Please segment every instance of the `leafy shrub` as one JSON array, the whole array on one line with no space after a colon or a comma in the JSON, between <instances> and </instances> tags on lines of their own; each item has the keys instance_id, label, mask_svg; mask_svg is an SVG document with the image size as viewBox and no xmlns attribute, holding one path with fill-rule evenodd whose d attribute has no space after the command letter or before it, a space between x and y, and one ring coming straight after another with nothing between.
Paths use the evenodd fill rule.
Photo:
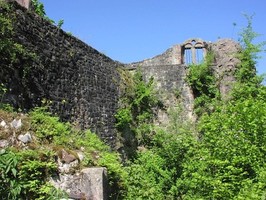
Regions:
<instances>
[{"instance_id":1,"label":"leafy shrub","mask_svg":"<svg viewBox=\"0 0 266 200\"><path fill-rule=\"evenodd\" d=\"M19 157L14 153L10 151L1 150L0 155L0 172L1 176L0 183L0 193L3 200L8 199L19 199L22 188L22 185L17 181L18 177L18 167Z\"/></svg>"},{"instance_id":2,"label":"leafy shrub","mask_svg":"<svg viewBox=\"0 0 266 200\"><path fill-rule=\"evenodd\" d=\"M254 40L259 36L259 34L253 31L252 24L252 20L253 16L244 15L247 20L247 25L242 31L240 34L240 41L242 48L240 52L235 56L241 60L240 64L238 65L238 69L236 72L236 77L239 83L258 83L258 81L256 75L256 69L255 65L258 58L258 54L266 43L266 41L262 42L258 44L254 44Z\"/></svg>"},{"instance_id":3,"label":"leafy shrub","mask_svg":"<svg viewBox=\"0 0 266 200\"><path fill-rule=\"evenodd\" d=\"M45 5L38 0L32 0L31 3L33 7L34 13L35 11L38 15L52 23L55 23L54 20L50 19L46 14L44 6ZM62 26L61 22L60 23Z\"/></svg>"},{"instance_id":4,"label":"leafy shrub","mask_svg":"<svg viewBox=\"0 0 266 200\"><path fill-rule=\"evenodd\" d=\"M13 200L22 199L54 199L54 194L55 196L57 190L46 182L51 174L56 173L57 167L51 154L52 152L41 150L38 151L28 150L17 152L13 150L2 150L0 158L0 170L1 174L0 185L0 192L2 200L9 199L15 199ZM58 198L64 197L63 193L58 191Z\"/></svg>"},{"instance_id":5,"label":"leafy shrub","mask_svg":"<svg viewBox=\"0 0 266 200\"><path fill-rule=\"evenodd\" d=\"M238 196L240 191L244 192L249 187L257 187L258 176L261 170L265 169L264 163L265 153L265 123L266 115L265 104L265 100L250 98L244 101L228 102L222 108L218 109L209 116L205 115L202 119L199 127L202 134L202 139L197 150L187 158L183 164L184 172L178 182L178 187L181 192L192 199L199 198L207 199L211 198L220 199L232 199ZM265 188L265 182L260 182L260 186Z\"/></svg>"},{"instance_id":6,"label":"leafy shrub","mask_svg":"<svg viewBox=\"0 0 266 200\"><path fill-rule=\"evenodd\" d=\"M257 48L250 43L256 34L252 31L250 21L248 21L248 27L244 30L243 37L244 45L242 50L238 56L241 62L236 73L237 78L237 82L232 92L232 98L225 101L220 101L215 110L208 115L203 115L199 121L198 128L202 138L197 143L197 148L186 155L182 164L183 172L180 178L177 180L176 185L182 199L265 199L265 156L265 145L266 140L265 135L265 121L266 117L265 102L266 87L260 84L260 78L256 77L254 69Z\"/></svg>"},{"instance_id":7,"label":"leafy shrub","mask_svg":"<svg viewBox=\"0 0 266 200\"><path fill-rule=\"evenodd\" d=\"M35 108L31 113L30 111L30 115L32 122L32 126L35 131L36 136L42 140L46 141L49 143L53 142L56 138L67 136L69 136L71 131L70 129L70 125L67 123L61 123L59 117L52 116L51 113L47 112L47 108L43 107L38 107L40 108Z\"/></svg>"},{"instance_id":8,"label":"leafy shrub","mask_svg":"<svg viewBox=\"0 0 266 200\"><path fill-rule=\"evenodd\" d=\"M189 68L189 72L186 78L186 80L191 87L192 88L195 100L194 103L194 109L196 114L200 117L205 112L209 113L211 112L210 108L212 107L213 102L215 99L219 99L219 91L216 84L216 79L213 73L211 66L212 62L213 62L214 56L212 53L208 53L206 57L204 62L202 64L198 65L191 65Z\"/></svg>"},{"instance_id":9,"label":"leafy shrub","mask_svg":"<svg viewBox=\"0 0 266 200\"><path fill-rule=\"evenodd\" d=\"M59 148L69 149L69 151L73 152L76 150L80 150L84 153L85 157L82 161L80 167L99 166L105 167L107 168L109 183L112 189L112 193L111 196L116 196L118 191L118 187L122 192L123 188L123 184L125 173L118 154L111 151L110 147L105 144L97 135L88 130L84 131L76 130L71 127L69 123L65 123L61 122L59 118L51 115L51 113L47 112L45 107L41 107L39 108L35 108L30 114L32 122L32 128L38 137L39 141L44 141L51 146L55 150Z\"/></svg>"},{"instance_id":10,"label":"leafy shrub","mask_svg":"<svg viewBox=\"0 0 266 200\"><path fill-rule=\"evenodd\" d=\"M128 188L127 193L126 199L162 199L167 198L169 190L169 185L171 185L171 171L168 171L165 167L168 161L153 152L148 150L148 151L139 154L139 157L127 168L129 173L127 181Z\"/></svg>"},{"instance_id":11,"label":"leafy shrub","mask_svg":"<svg viewBox=\"0 0 266 200\"><path fill-rule=\"evenodd\" d=\"M157 127L153 128L153 135L150 139L150 145L145 147L138 152L136 158L132 161L126 167L128 174L126 181L127 191L126 199L178 199L179 195L179 192L175 184L177 179L180 177L183 172L182 165L186 155L189 151L193 151L196 144L196 138L193 133L193 129L190 130L191 127L184 124L181 119L180 110L177 109L176 111L172 111L170 120L167 126L163 128Z\"/></svg>"},{"instance_id":12,"label":"leafy shrub","mask_svg":"<svg viewBox=\"0 0 266 200\"><path fill-rule=\"evenodd\" d=\"M137 146L144 145L149 145L150 140L152 133L152 124L156 109L161 105L155 93L153 86L153 78L150 78L146 83L141 72L139 69L132 75L123 71L120 73L122 77L122 81L125 85L121 85L122 91L120 102L120 107L115 115L116 119L116 126L118 130L121 134L123 138L123 142L124 148L128 157L134 157Z\"/></svg>"}]
</instances>

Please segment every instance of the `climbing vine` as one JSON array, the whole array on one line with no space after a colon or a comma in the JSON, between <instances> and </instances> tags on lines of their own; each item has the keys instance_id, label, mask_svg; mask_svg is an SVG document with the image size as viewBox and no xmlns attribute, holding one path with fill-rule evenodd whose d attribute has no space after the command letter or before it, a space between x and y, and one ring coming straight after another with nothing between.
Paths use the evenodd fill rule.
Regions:
<instances>
[{"instance_id":1,"label":"climbing vine","mask_svg":"<svg viewBox=\"0 0 266 200\"><path fill-rule=\"evenodd\" d=\"M123 70L120 72L122 80L125 85L121 87L123 91L122 92L120 102L120 107L117 111L116 116L116 126L118 130L122 135L123 138L125 138L126 146L130 146L129 151L130 151L140 145L148 145L150 138L152 124L155 113L156 108L161 105L159 101L155 94L155 91L153 87L154 81L152 77L146 82L143 77L142 72L138 69L133 75Z\"/></svg>"},{"instance_id":2,"label":"climbing vine","mask_svg":"<svg viewBox=\"0 0 266 200\"><path fill-rule=\"evenodd\" d=\"M211 65L213 62L214 56L212 52L209 52L206 57L204 62L198 65L192 64L194 65L189 66L189 71L186 80L191 87L192 89L195 100L194 103L194 107L195 113L199 116L206 112L208 113L211 112L212 105L211 105L215 99L219 98L220 94L219 95L219 90L217 87L217 82L215 76L211 67Z\"/></svg>"}]
</instances>

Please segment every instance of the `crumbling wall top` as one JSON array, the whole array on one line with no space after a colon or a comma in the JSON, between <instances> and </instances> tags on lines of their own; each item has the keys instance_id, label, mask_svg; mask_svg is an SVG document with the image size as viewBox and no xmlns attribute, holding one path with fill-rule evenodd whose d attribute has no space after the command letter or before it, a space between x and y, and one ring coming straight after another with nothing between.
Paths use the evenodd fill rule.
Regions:
<instances>
[{"instance_id":1,"label":"crumbling wall top","mask_svg":"<svg viewBox=\"0 0 266 200\"><path fill-rule=\"evenodd\" d=\"M31 8L30 7L31 0L5 0L8 2L16 2L23 7L27 9Z\"/></svg>"}]
</instances>

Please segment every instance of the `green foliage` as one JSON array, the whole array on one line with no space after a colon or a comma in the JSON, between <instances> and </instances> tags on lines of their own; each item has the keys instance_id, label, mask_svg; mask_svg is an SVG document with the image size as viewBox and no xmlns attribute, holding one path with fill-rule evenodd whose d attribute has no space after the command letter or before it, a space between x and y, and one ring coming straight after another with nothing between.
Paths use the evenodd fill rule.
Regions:
<instances>
[{"instance_id":1,"label":"green foliage","mask_svg":"<svg viewBox=\"0 0 266 200\"><path fill-rule=\"evenodd\" d=\"M265 163L266 145L266 106L265 102L266 94L266 87L260 84L260 78L253 74L254 61L252 60L257 57L252 46L246 46L242 52L249 51L249 53L242 54L241 64L238 66L244 69L236 73L241 77L232 91L231 98L224 101L214 101L219 96L215 88L215 79L209 65L197 66L199 67L191 66L187 80L193 89L196 99L196 105L206 113L206 107L215 103L215 108L200 117L196 125L196 129L199 133L199 138L195 137L193 131L186 126L182 126L183 122L177 113L173 113L169 115L171 120L165 129L154 129L155 132L150 142L149 149L145 148L140 151L136 159L127 167L129 175L127 179L128 190L127 199L181 199L185 200L206 199L266 199L266 167ZM199 98L204 98L203 104L197 104L197 101L203 101ZM252 56L249 56L252 50Z\"/></svg>"},{"instance_id":2,"label":"green foliage","mask_svg":"<svg viewBox=\"0 0 266 200\"><path fill-rule=\"evenodd\" d=\"M19 196L21 192L22 186L21 184L17 182L18 175L18 171L17 166L19 161L19 157L14 153L10 151L1 150L0 155L0 172L1 176L0 183L0 193L3 200L5 199L9 199L14 200L19 199Z\"/></svg>"},{"instance_id":3,"label":"green foliage","mask_svg":"<svg viewBox=\"0 0 266 200\"><path fill-rule=\"evenodd\" d=\"M19 173L18 171L18 175L20 182L20 184L24 186L23 187L22 194L25 198L29 196L33 199L45 199L51 195L48 193L43 193L43 187L47 187L47 183L49 176L57 171L57 166L54 161L53 159L54 157L54 153L50 151L42 150L25 150L27 151L22 151L16 154L20 155L21 161L18 167Z\"/></svg>"},{"instance_id":4,"label":"green foliage","mask_svg":"<svg viewBox=\"0 0 266 200\"><path fill-rule=\"evenodd\" d=\"M27 145L27 149L13 149L0 151L0 195L6 197L5 199L30 199L47 200L45 199L56 200L65 197L64 193L54 188L48 181L50 177L58 173L56 157L60 156L60 150L65 150L78 158L77 151L82 151L85 159L79 160L80 164L77 168L77 170L84 167L99 166L106 167L108 174L108 180L110 187L110 198L117 199L124 195L124 181L126 176L126 172L122 165L118 154L111 151L110 147L105 144L97 135L89 131L83 131L72 128L69 123L64 123L47 111L47 108L35 108L23 121L31 122L29 126L30 131L34 134L32 142ZM12 119L14 115L2 111L4 119Z\"/></svg>"},{"instance_id":5,"label":"green foliage","mask_svg":"<svg viewBox=\"0 0 266 200\"><path fill-rule=\"evenodd\" d=\"M143 79L143 77L140 71L141 70L137 70L132 78L134 82L130 84L131 88L127 89L124 98L121 99L122 107L123 108L119 109L117 115L116 113L117 123L117 127L119 128L124 126L130 122L132 122L136 124L137 125L145 121L148 122L152 119L153 115L153 108L158 105L158 100L156 96L155 95L153 85L153 78L150 78L148 82L146 83Z\"/></svg>"},{"instance_id":6,"label":"green foliage","mask_svg":"<svg viewBox=\"0 0 266 200\"><path fill-rule=\"evenodd\" d=\"M45 5L38 0L32 0L31 2L34 10L38 15L51 22L51 23L55 23L54 20L50 19L46 14L44 6Z\"/></svg>"},{"instance_id":7,"label":"green foliage","mask_svg":"<svg viewBox=\"0 0 266 200\"><path fill-rule=\"evenodd\" d=\"M171 172L164 167L168 164L166 160L155 153L151 151L147 151L144 153L140 153L138 158L136 160L128 169L129 173L127 181L128 186L127 197L124 199L163 199L168 197L167 193L168 193L169 188L168 188L171 183Z\"/></svg>"},{"instance_id":8,"label":"green foliage","mask_svg":"<svg viewBox=\"0 0 266 200\"><path fill-rule=\"evenodd\" d=\"M31 0L31 3L33 7L34 12L36 13L43 18L54 24L55 24L55 21L50 18L46 15L44 4L42 3L38 0ZM62 19L58 21L57 26L57 27L61 29L63 24L64 24L64 19L63 21Z\"/></svg>"},{"instance_id":9,"label":"green foliage","mask_svg":"<svg viewBox=\"0 0 266 200\"><path fill-rule=\"evenodd\" d=\"M184 172L177 184L178 188L187 197L183 199L212 199L232 199L236 197L241 193L242 199L246 190L252 186L254 190L252 195L255 195L257 191L261 196L266 186L264 181L259 181L259 175L265 168L264 164L266 142L265 125L266 121L265 98L264 94L262 99L259 95L256 99L249 98L242 100L228 102L210 115L206 115L202 117L199 129L203 136L196 151L188 157L183 164ZM265 94L265 89L263 86L260 90ZM260 189L256 187L260 186Z\"/></svg>"},{"instance_id":10,"label":"green foliage","mask_svg":"<svg viewBox=\"0 0 266 200\"><path fill-rule=\"evenodd\" d=\"M55 139L59 139L59 137L69 136L70 134L70 125L68 124L60 123L60 121L58 117L53 116L52 117L50 113L46 111L48 109L44 107L38 107L40 108L35 108L30 114L32 121L32 125L35 130L35 133L40 139L49 143L53 142Z\"/></svg>"},{"instance_id":11,"label":"green foliage","mask_svg":"<svg viewBox=\"0 0 266 200\"><path fill-rule=\"evenodd\" d=\"M19 79L21 79L21 85L17 87L24 87L25 93L27 92L29 82L28 79L29 72L32 70L32 66L33 62L37 59L36 55L32 52L28 51L25 47L18 43L13 39L14 32L13 27L16 22L15 14L9 4L5 3L5 1L1 1L0 8L0 32L1 30L0 39L0 80L1 78L0 85L0 93L1 97L0 108L7 110L12 111L12 107L5 103L5 95L9 90L8 86L10 81L10 75L13 74Z\"/></svg>"},{"instance_id":12,"label":"green foliage","mask_svg":"<svg viewBox=\"0 0 266 200\"><path fill-rule=\"evenodd\" d=\"M31 119L32 123L32 127L40 143L46 143L53 147L55 150L64 148L71 152L82 149L85 157L81 162L81 167L96 166L102 166L107 168L108 174L108 178L109 184L111 188L111 196L116 196L118 191L118 187L122 192L124 186L123 185L124 178L125 176L125 172L120 161L119 155L116 153L111 151L109 147L95 134L88 130L84 131L75 130L71 127L69 123L65 123L61 122L59 118L51 115L51 113L47 112L47 108L43 107L35 108L30 114Z\"/></svg>"},{"instance_id":13,"label":"green foliage","mask_svg":"<svg viewBox=\"0 0 266 200\"><path fill-rule=\"evenodd\" d=\"M123 194L124 186L124 182L126 174L125 170L124 170L120 160L119 154L111 151L110 147L105 144L100 139L97 135L88 130L81 132L76 131L72 131L71 134L66 136L68 140L64 138L62 143L62 137L58 138L63 146L70 146L74 149L78 149L82 148L85 156L84 160L82 160L81 164L83 167L92 166L101 166L107 168L108 176L108 181L110 189L110 198L116 199ZM74 137L76 139L70 139Z\"/></svg>"},{"instance_id":14,"label":"green foliage","mask_svg":"<svg viewBox=\"0 0 266 200\"><path fill-rule=\"evenodd\" d=\"M265 98L266 90L265 86L259 84L261 80L255 74L254 67L256 55L258 51L257 47L253 46L250 39L254 39L254 37L258 35L252 32L250 20L248 20L248 27L243 32L242 37L245 44L242 51L238 55L241 61L237 73L237 82L232 92L232 98L224 102L220 101L215 110L208 115L204 115L200 118L198 128L201 138L197 143L196 148L186 155L183 164L182 162L183 173L176 183L177 190L180 192L180 198L185 199L265 199L265 154L266 138L265 125L266 119Z\"/></svg>"},{"instance_id":15,"label":"green foliage","mask_svg":"<svg viewBox=\"0 0 266 200\"><path fill-rule=\"evenodd\" d=\"M130 108L126 107L126 108L119 109L116 114L115 116L117 121L116 126L117 128L121 130L125 129L128 125L132 123L133 119L133 118Z\"/></svg>"},{"instance_id":16,"label":"green foliage","mask_svg":"<svg viewBox=\"0 0 266 200\"><path fill-rule=\"evenodd\" d=\"M192 88L195 99L194 106L195 113L199 116L206 112L209 113L211 112L210 108L212 108L213 100L219 98L219 91L216 84L216 79L214 75L212 70L211 65L212 64L214 55L210 52L206 57L204 62L202 64L198 65L191 65L189 68L189 72L186 78L186 80L191 87Z\"/></svg>"},{"instance_id":17,"label":"green foliage","mask_svg":"<svg viewBox=\"0 0 266 200\"><path fill-rule=\"evenodd\" d=\"M64 23L64 19L63 21L62 19L58 21L57 26L57 27L61 29Z\"/></svg>"},{"instance_id":18,"label":"green foliage","mask_svg":"<svg viewBox=\"0 0 266 200\"><path fill-rule=\"evenodd\" d=\"M238 82L243 83L258 83L258 81L256 75L256 70L255 66L256 64L256 60L259 58L258 55L262 48L266 43L265 41L258 44L254 44L254 40L259 36L259 34L253 31L252 24L252 20L253 16L244 15L246 18L248 23L246 27L244 28L240 34L241 38L239 39L241 43L242 47L241 51L240 52L237 56L240 60L241 62L239 66L238 65L238 70L236 71L236 75Z\"/></svg>"},{"instance_id":19,"label":"green foliage","mask_svg":"<svg viewBox=\"0 0 266 200\"><path fill-rule=\"evenodd\" d=\"M48 199L55 200L54 196L56 193L56 189L47 183L47 179L48 179L50 175L57 171L57 167L53 159L53 153L48 151L40 150L26 150L19 152L12 150L2 150L0 158L0 170L1 174L0 185L0 193L3 200L8 199L6 200L13 199L15 200L20 199ZM60 198L64 196L59 190L57 193Z\"/></svg>"},{"instance_id":20,"label":"green foliage","mask_svg":"<svg viewBox=\"0 0 266 200\"><path fill-rule=\"evenodd\" d=\"M32 0L31 2L35 12L40 16L43 17L47 16L46 15L46 13L44 8L44 4L42 3L38 0Z\"/></svg>"},{"instance_id":21,"label":"green foliage","mask_svg":"<svg viewBox=\"0 0 266 200\"><path fill-rule=\"evenodd\" d=\"M138 152L136 159L129 164L126 168L128 172L128 178L126 179L127 191L126 199L178 199L179 195L179 192L175 184L176 180L182 175L182 164L184 161L185 155L194 148L196 141L193 131L190 125L182 123L182 117L180 109L176 109L172 112L171 110L170 121L165 128L160 128L158 127L153 130L154 134L150 139L149 149L145 148Z\"/></svg>"},{"instance_id":22,"label":"green foliage","mask_svg":"<svg viewBox=\"0 0 266 200\"><path fill-rule=\"evenodd\" d=\"M133 77L128 74L122 74L122 78L126 85L124 88L124 92L122 97L120 101L120 107L115 115L116 119L116 126L120 132L124 133L128 132L132 134L135 141L131 141L131 143L138 143L135 145L148 145L151 131L151 125L154 115L154 111L159 105L159 101L155 94L153 86L153 78L150 78L147 83L144 80L140 70L139 69L135 72Z\"/></svg>"},{"instance_id":23,"label":"green foliage","mask_svg":"<svg viewBox=\"0 0 266 200\"><path fill-rule=\"evenodd\" d=\"M7 89L4 85L3 83L1 84L0 85L0 109L11 112L13 111L13 106L12 108L9 104L3 103L3 101L4 97L7 91Z\"/></svg>"},{"instance_id":24,"label":"green foliage","mask_svg":"<svg viewBox=\"0 0 266 200\"><path fill-rule=\"evenodd\" d=\"M23 46L15 42L12 37L13 33L13 23L15 23L15 15L11 12L9 7L7 4L3 3L0 6L1 11L0 16L0 29L1 33L0 38L0 46L1 58L2 64L6 66L7 67L13 64L21 63L22 61L32 59L34 58L34 54L31 54L33 53L27 51Z\"/></svg>"}]
</instances>

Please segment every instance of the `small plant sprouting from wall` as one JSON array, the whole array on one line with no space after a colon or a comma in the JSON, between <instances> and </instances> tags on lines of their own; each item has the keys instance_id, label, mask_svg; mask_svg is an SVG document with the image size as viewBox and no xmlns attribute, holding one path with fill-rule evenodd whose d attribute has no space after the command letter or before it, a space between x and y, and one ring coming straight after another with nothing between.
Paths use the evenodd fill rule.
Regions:
<instances>
[{"instance_id":1,"label":"small plant sprouting from wall","mask_svg":"<svg viewBox=\"0 0 266 200\"><path fill-rule=\"evenodd\" d=\"M62 19L58 21L57 26L57 27L61 29L64 23L64 19L63 21Z\"/></svg>"},{"instance_id":2,"label":"small plant sprouting from wall","mask_svg":"<svg viewBox=\"0 0 266 200\"><path fill-rule=\"evenodd\" d=\"M55 23L54 20L50 19L46 14L44 6L45 5L38 0L32 0L31 3L32 1L32 5L34 10L38 15L51 22L51 23Z\"/></svg>"},{"instance_id":3,"label":"small plant sprouting from wall","mask_svg":"<svg viewBox=\"0 0 266 200\"><path fill-rule=\"evenodd\" d=\"M55 24L55 21L48 17L45 10L44 6L43 2L42 4L39 0L31 0L34 11L35 12L40 16L45 19L52 23L53 24ZM57 27L61 29L63 24L64 24L64 20L62 19L58 21L57 26Z\"/></svg>"}]
</instances>

